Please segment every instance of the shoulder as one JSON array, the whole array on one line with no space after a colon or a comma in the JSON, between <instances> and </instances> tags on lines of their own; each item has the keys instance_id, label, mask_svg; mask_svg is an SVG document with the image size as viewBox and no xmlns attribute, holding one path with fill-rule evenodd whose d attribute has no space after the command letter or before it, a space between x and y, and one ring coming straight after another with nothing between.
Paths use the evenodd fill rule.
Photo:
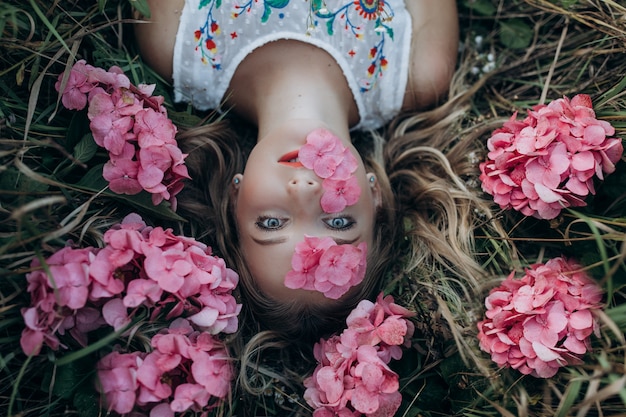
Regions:
<instances>
[{"instance_id":1,"label":"shoulder","mask_svg":"<svg viewBox=\"0 0 626 417\"><path fill-rule=\"evenodd\" d=\"M409 111L428 107L438 102L448 91L450 82L456 66L459 39L458 18L456 6L456 0L405 0L405 4L412 20L412 41L408 84L403 104L403 110Z\"/></svg>"},{"instance_id":2,"label":"shoulder","mask_svg":"<svg viewBox=\"0 0 626 417\"><path fill-rule=\"evenodd\" d=\"M135 38L143 59L156 71L163 77L169 80L172 74L172 65L174 46L178 29L181 13L185 4L185 0L147 0L151 13L150 17L136 16L137 20L134 26L134 30Z\"/></svg>"}]
</instances>

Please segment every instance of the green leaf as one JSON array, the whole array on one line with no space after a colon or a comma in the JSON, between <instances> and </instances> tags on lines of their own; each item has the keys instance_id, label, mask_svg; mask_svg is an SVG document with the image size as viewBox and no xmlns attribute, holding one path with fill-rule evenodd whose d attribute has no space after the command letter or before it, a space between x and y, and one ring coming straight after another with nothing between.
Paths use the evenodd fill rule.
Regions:
<instances>
[{"instance_id":1,"label":"green leaf","mask_svg":"<svg viewBox=\"0 0 626 417\"><path fill-rule=\"evenodd\" d=\"M391 27L387 27L386 29L386 33L388 34L393 41L394 38L394 32L392 28Z\"/></svg>"},{"instance_id":2,"label":"green leaf","mask_svg":"<svg viewBox=\"0 0 626 417\"><path fill-rule=\"evenodd\" d=\"M129 0L131 7L138 11L140 14L147 18L151 16L149 5L148 6L147 0Z\"/></svg>"},{"instance_id":3,"label":"green leaf","mask_svg":"<svg viewBox=\"0 0 626 417\"><path fill-rule=\"evenodd\" d=\"M53 394L61 398L70 399L75 391L93 370L93 360L83 360L69 363L64 366L56 367L54 373L48 372L42 382L42 391L47 392L50 387Z\"/></svg>"},{"instance_id":4,"label":"green leaf","mask_svg":"<svg viewBox=\"0 0 626 417\"><path fill-rule=\"evenodd\" d=\"M463 2L464 6L481 15L488 16L494 16L496 12L496 9L491 0L466 0Z\"/></svg>"},{"instance_id":5,"label":"green leaf","mask_svg":"<svg viewBox=\"0 0 626 417\"><path fill-rule=\"evenodd\" d=\"M197 126L201 124L203 119L193 114L186 112L168 111L168 116L173 123L177 126Z\"/></svg>"},{"instance_id":6,"label":"green leaf","mask_svg":"<svg viewBox=\"0 0 626 417\"><path fill-rule=\"evenodd\" d=\"M334 17L333 17L326 22L327 31L328 35L333 35L334 31L333 27L334 23Z\"/></svg>"},{"instance_id":7,"label":"green leaf","mask_svg":"<svg viewBox=\"0 0 626 417\"><path fill-rule=\"evenodd\" d=\"M91 133L87 133L89 134L84 135L77 145L75 146L73 156L80 162L87 162L95 155L99 148L99 147L95 142Z\"/></svg>"},{"instance_id":8,"label":"green leaf","mask_svg":"<svg viewBox=\"0 0 626 417\"><path fill-rule=\"evenodd\" d=\"M529 46L533 38L533 31L522 19L512 19L510 20L500 22L500 42L509 49L522 49Z\"/></svg>"},{"instance_id":9,"label":"green leaf","mask_svg":"<svg viewBox=\"0 0 626 417\"><path fill-rule=\"evenodd\" d=\"M201 1L198 7L200 9L210 4L212 0L201 0ZM216 8L219 8L221 2L218 1L218 5L217 3Z\"/></svg>"}]
</instances>

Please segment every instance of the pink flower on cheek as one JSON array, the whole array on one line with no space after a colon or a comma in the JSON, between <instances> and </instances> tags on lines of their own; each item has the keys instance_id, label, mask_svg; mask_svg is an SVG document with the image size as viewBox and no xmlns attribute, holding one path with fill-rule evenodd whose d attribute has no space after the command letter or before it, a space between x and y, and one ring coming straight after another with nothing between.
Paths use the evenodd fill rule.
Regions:
<instances>
[{"instance_id":1,"label":"pink flower on cheek","mask_svg":"<svg viewBox=\"0 0 626 417\"><path fill-rule=\"evenodd\" d=\"M322 209L328 213L336 213L341 211L347 206L353 205L358 201L361 191L358 181L353 174L358 169L358 161L349 149L343 146L340 139L325 129L318 129L307 135L307 143L300 148L298 156L303 166L313 170L317 176L324 179L323 186L325 192L321 200Z\"/></svg>"},{"instance_id":2,"label":"pink flower on cheek","mask_svg":"<svg viewBox=\"0 0 626 417\"><path fill-rule=\"evenodd\" d=\"M325 213L338 213L345 209L345 207L356 204L360 198L361 190L356 177L352 176L346 180L325 179L322 184L322 186L325 191L321 199L320 203Z\"/></svg>"},{"instance_id":3,"label":"pink flower on cheek","mask_svg":"<svg viewBox=\"0 0 626 417\"><path fill-rule=\"evenodd\" d=\"M307 135L306 144L301 147L298 154L298 157L303 166L314 171L320 178L327 178L332 176L338 166L344 158L343 152L344 148L339 139L326 129L317 129Z\"/></svg>"}]
</instances>

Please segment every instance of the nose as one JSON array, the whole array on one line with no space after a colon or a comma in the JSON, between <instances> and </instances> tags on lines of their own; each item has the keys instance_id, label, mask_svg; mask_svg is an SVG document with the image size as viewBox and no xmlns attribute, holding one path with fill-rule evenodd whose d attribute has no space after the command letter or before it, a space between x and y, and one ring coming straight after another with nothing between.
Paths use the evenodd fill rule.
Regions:
<instances>
[{"instance_id":1,"label":"nose","mask_svg":"<svg viewBox=\"0 0 626 417\"><path fill-rule=\"evenodd\" d=\"M291 178L288 183L288 191L293 197L310 198L319 197L322 189L321 179L303 170L298 170Z\"/></svg>"}]
</instances>

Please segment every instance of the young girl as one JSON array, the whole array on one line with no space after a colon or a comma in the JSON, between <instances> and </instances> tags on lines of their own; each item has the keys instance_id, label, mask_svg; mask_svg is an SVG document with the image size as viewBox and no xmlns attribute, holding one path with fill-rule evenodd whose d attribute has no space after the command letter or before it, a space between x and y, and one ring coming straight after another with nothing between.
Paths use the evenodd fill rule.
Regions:
<instances>
[{"instance_id":1,"label":"young girl","mask_svg":"<svg viewBox=\"0 0 626 417\"><path fill-rule=\"evenodd\" d=\"M458 39L456 4L453 0L349 0L169 1L150 0L151 18L136 25L136 37L143 57L161 76L172 80L176 99L188 102L200 110L214 109L227 113L223 120L180 133L178 140L190 153L187 161L193 181L179 197L179 212L184 213L213 246L240 275L244 310L241 322L253 337L240 354L245 375L249 353L271 339L275 347L301 343L308 347L319 338L337 331L354 305L379 291L385 274L402 263L408 271L418 269L429 275L436 267L470 284L477 280L481 271L471 256L474 213L485 210L480 201L459 178L476 170L468 160L468 144L453 144L455 137L441 128L458 116L460 97L421 117L414 112L429 108L446 96L455 67ZM285 279L293 270L303 243L328 236L345 251L346 244L364 251L366 270L354 269L355 284L333 296L288 284ZM317 170L304 166L303 148L321 143L334 147L355 157L348 176L356 187L341 189L353 199L337 209L324 204L325 178ZM375 132L367 137L359 132L388 129L387 138ZM416 129L422 122L435 126L422 132ZM253 127L252 146L248 146L249 125Z\"/></svg>"}]
</instances>

